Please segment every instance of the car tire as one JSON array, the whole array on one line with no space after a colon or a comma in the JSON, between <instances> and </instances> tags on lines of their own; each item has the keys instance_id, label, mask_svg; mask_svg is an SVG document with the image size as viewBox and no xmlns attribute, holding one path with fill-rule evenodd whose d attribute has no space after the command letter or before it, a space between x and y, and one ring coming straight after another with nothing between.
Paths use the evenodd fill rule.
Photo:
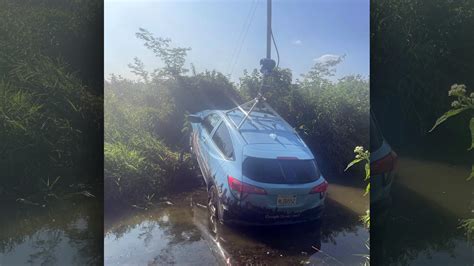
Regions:
<instances>
[{"instance_id":1,"label":"car tire","mask_svg":"<svg viewBox=\"0 0 474 266\"><path fill-rule=\"evenodd\" d=\"M209 188L208 195L208 206L210 217L216 219L221 223L225 223L225 215L223 215L223 210L219 200L218 193L217 189L215 185L213 185Z\"/></svg>"}]
</instances>

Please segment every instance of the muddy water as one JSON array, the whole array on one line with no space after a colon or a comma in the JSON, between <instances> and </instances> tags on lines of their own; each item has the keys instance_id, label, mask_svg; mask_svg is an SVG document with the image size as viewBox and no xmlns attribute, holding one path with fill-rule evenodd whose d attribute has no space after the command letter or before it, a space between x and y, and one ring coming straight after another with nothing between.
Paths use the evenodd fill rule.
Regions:
<instances>
[{"instance_id":1,"label":"muddy water","mask_svg":"<svg viewBox=\"0 0 474 266\"><path fill-rule=\"evenodd\" d=\"M98 200L90 198L81 198L74 201L60 201L43 207L16 203L1 203L0 208L2 212L0 219L0 265L101 265L103 260L102 249L102 205Z\"/></svg>"},{"instance_id":2,"label":"muddy water","mask_svg":"<svg viewBox=\"0 0 474 266\"><path fill-rule=\"evenodd\" d=\"M474 265L474 248L467 240L464 230L458 228L460 218L473 218L474 200L474 184L465 180L469 173L469 166L456 166L410 158L400 157L397 176L391 191L392 202L376 210L372 209L372 236L371 240L372 254L372 262L376 265Z\"/></svg>"},{"instance_id":3,"label":"muddy water","mask_svg":"<svg viewBox=\"0 0 474 266\"><path fill-rule=\"evenodd\" d=\"M186 265L223 265L227 264L238 265L246 264L281 265L309 264L313 265L359 265L366 260L360 254L369 254L366 245L368 231L360 224L359 217L367 207L368 198L361 197L364 191L360 188L346 188L342 185L336 185L330 188L325 214L321 222L289 226L268 227L228 226L217 223L209 218L206 206L207 193L203 187L197 188L189 192L183 192L168 199L168 203L160 203L148 210L130 210L117 215L106 215L104 247L105 265L167 265L171 264ZM352 199L346 199L343 193L348 193Z\"/></svg>"}]
</instances>

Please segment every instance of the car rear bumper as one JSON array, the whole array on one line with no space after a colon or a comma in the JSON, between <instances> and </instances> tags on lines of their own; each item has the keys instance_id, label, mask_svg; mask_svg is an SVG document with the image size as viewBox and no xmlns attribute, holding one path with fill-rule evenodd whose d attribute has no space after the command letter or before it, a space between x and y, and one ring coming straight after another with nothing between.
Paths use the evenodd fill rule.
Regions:
<instances>
[{"instance_id":1,"label":"car rear bumper","mask_svg":"<svg viewBox=\"0 0 474 266\"><path fill-rule=\"evenodd\" d=\"M243 207L239 206L225 207L224 210L226 218L226 222L238 224L253 225L279 225L300 223L318 220L321 216L325 206L322 204L318 206L301 212L287 212L270 209L260 208Z\"/></svg>"}]
</instances>

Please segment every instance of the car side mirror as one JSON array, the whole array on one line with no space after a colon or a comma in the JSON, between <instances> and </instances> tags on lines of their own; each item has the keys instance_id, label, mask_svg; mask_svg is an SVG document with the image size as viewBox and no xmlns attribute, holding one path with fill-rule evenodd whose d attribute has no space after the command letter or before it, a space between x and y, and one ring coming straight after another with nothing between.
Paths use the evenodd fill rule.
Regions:
<instances>
[{"instance_id":1,"label":"car side mirror","mask_svg":"<svg viewBox=\"0 0 474 266\"><path fill-rule=\"evenodd\" d=\"M190 123L201 123L203 121L201 117L197 115L188 115L187 118Z\"/></svg>"}]
</instances>

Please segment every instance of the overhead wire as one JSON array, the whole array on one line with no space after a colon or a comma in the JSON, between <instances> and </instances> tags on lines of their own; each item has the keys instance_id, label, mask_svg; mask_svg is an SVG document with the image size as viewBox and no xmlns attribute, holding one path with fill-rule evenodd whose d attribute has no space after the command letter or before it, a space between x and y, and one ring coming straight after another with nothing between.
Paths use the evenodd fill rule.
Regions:
<instances>
[{"instance_id":1,"label":"overhead wire","mask_svg":"<svg viewBox=\"0 0 474 266\"><path fill-rule=\"evenodd\" d=\"M257 2L258 1L253 2L255 3L251 16L249 23L248 23L242 39L234 61L230 71L230 76L232 76L232 74L237 63L244 43L248 32L253 21L254 16L257 8L258 7Z\"/></svg>"},{"instance_id":2,"label":"overhead wire","mask_svg":"<svg viewBox=\"0 0 474 266\"><path fill-rule=\"evenodd\" d=\"M227 73L229 73L231 67L235 59L235 56L239 46L238 45L241 41L244 31L245 33L246 26L250 20L254 4L255 4L256 0L254 0L250 6L245 20L240 31L237 39L235 43L236 43L232 53L231 58L229 61L227 69Z\"/></svg>"},{"instance_id":3,"label":"overhead wire","mask_svg":"<svg viewBox=\"0 0 474 266\"><path fill-rule=\"evenodd\" d=\"M235 59L231 68L230 74L231 76L233 72L237 63L238 63L241 51L245 42L247 34L252 24L256 9L257 9L257 1L255 1L255 4L253 9L252 12L249 23L248 23L242 39L241 40Z\"/></svg>"}]
</instances>

